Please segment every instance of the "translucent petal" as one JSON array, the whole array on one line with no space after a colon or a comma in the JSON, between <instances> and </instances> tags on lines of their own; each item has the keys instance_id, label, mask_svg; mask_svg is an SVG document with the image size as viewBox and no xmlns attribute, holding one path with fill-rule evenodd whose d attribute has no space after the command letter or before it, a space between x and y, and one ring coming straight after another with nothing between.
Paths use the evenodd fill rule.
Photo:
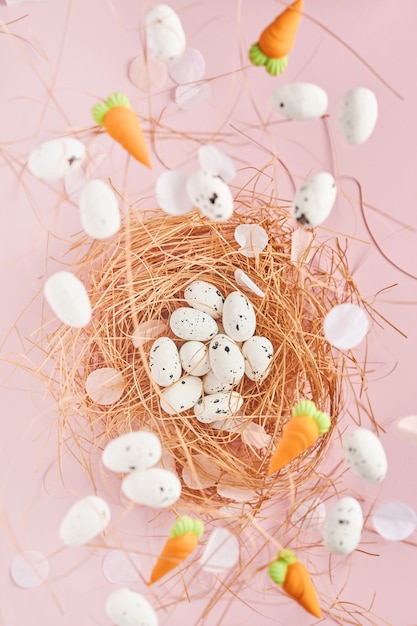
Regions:
<instances>
[{"instance_id":1,"label":"translucent petal","mask_svg":"<svg viewBox=\"0 0 417 626\"><path fill-rule=\"evenodd\" d=\"M218 574L233 567L238 563L240 552L239 542L236 536L224 528L215 528L210 536L203 554L200 561L203 570L216 574Z\"/></svg>"},{"instance_id":2,"label":"translucent petal","mask_svg":"<svg viewBox=\"0 0 417 626\"><path fill-rule=\"evenodd\" d=\"M152 55L147 55L146 59L144 55L139 55L131 60L128 67L128 77L131 83L137 88L147 93L151 93L160 89L167 83L168 73L166 64L156 58Z\"/></svg>"},{"instance_id":3,"label":"translucent petal","mask_svg":"<svg viewBox=\"0 0 417 626\"><path fill-rule=\"evenodd\" d=\"M155 192L157 201L160 208L170 215L181 215L190 212L193 206L186 190L186 182L189 176L181 170L167 170L160 175L157 180Z\"/></svg>"},{"instance_id":4,"label":"translucent petal","mask_svg":"<svg viewBox=\"0 0 417 626\"><path fill-rule=\"evenodd\" d=\"M212 144L207 144L199 147L198 156L201 168L204 169L210 169L216 171L222 177L225 182L231 181L236 175L236 170L232 160L221 150Z\"/></svg>"},{"instance_id":5,"label":"translucent petal","mask_svg":"<svg viewBox=\"0 0 417 626\"><path fill-rule=\"evenodd\" d=\"M399 502L391 502L375 510L372 516L372 520L375 530L384 538L394 541L399 541L407 538L413 533L417 525L417 516L414 510L406 504Z\"/></svg>"},{"instance_id":6,"label":"translucent petal","mask_svg":"<svg viewBox=\"0 0 417 626\"><path fill-rule=\"evenodd\" d=\"M210 427L216 430L223 430L229 432L240 432L242 421L234 417L232 418L227 418L214 421L210 423Z\"/></svg>"},{"instance_id":7,"label":"translucent petal","mask_svg":"<svg viewBox=\"0 0 417 626\"><path fill-rule=\"evenodd\" d=\"M92 144L87 146L87 153L85 167L86 178L91 178L104 159L105 159L107 154L106 151L96 144Z\"/></svg>"},{"instance_id":8,"label":"translucent petal","mask_svg":"<svg viewBox=\"0 0 417 626\"><path fill-rule=\"evenodd\" d=\"M115 369L110 367L103 367L95 370L87 377L85 385L87 395L96 403L102 405L109 405L118 401L123 393L125 386L125 382L122 374Z\"/></svg>"},{"instance_id":9,"label":"translucent petal","mask_svg":"<svg viewBox=\"0 0 417 626\"><path fill-rule=\"evenodd\" d=\"M127 552L123 550L110 550L103 559L102 566L104 577L110 582L117 585L128 585L134 582L138 578L140 569L140 561L138 555L132 552Z\"/></svg>"},{"instance_id":10,"label":"translucent petal","mask_svg":"<svg viewBox=\"0 0 417 626\"><path fill-rule=\"evenodd\" d=\"M236 283L239 285L248 289L260 297L264 297L264 292L249 278L247 274L240 269L236 269L234 274Z\"/></svg>"},{"instance_id":11,"label":"translucent petal","mask_svg":"<svg viewBox=\"0 0 417 626\"><path fill-rule=\"evenodd\" d=\"M70 197L78 194L86 183L86 175L81 167L73 167L68 170L65 176L64 183L66 193Z\"/></svg>"},{"instance_id":12,"label":"translucent petal","mask_svg":"<svg viewBox=\"0 0 417 626\"><path fill-rule=\"evenodd\" d=\"M407 416L399 420L397 424L397 431L401 439L405 441L410 444L417 445L417 415L410 415L412 416Z\"/></svg>"},{"instance_id":13,"label":"translucent petal","mask_svg":"<svg viewBox=\"0 0 417 626\"><path fill-rule=\"evenodd\" d=\"M271 440L271 436L267 434L262 426L253 422L251 422L243 429L241 437L243 442L248 445L257 449L263 449L268 447Z\"/></svg>"},{"instance_id":14,"label":"translucent petal","mask_svg":"<svg viewBox=\"0 0 417 626\"><path fill-rule=\"evenodd\" d=\"M298 264L302 262L307 263L311 255L311 249L307 252L310 246L313 239L313 233L310 231L303 228L299 228L294 230L292 234L291 245L291 263Z\"/></svg>"},{"instance_id":15,"label":"translucent petal","mask_svg":"<svg viewBox=\"0 0 417 626\"><path fill-rule=\"evenodd\" d=\"M14 558L11 564L10 574L14 582L19 586L26 589L33 588L40 586L49 575L49 563L44 555L36 551L30 550L17 554Z\"/></svg>"},{"instance_id":16,"label":"translucent petal","mask_svg":"<svg viewBox=\"0 0 417 626\"><path fill-rule=\"evenodd\" d=\"M326 509L324 504L318 497L306 500L299 505L291 516L291 521L297 526L303 530L307 530L310 531L319 528L323 525L326 518Z\"/></svg>"},{"instance_id":17,"label":"translucent petal","mask_svg":"<svg viewBox=\"0 0 417 626\"><path fill-rule=\"evenodd\" d=\"M192 468L188 463L183 467L182 476L184 483L191 489L196 489L207 488L215 485L219 480L221 473L218 467L207 457L203 455L195 455L191 458L193 463Z\"/></svg>"},{"instance_id":18,"label":"translucent petal","mask_svg":"<svg viewBox=\"0 0 417 626\"><path fill-rule=\"evenodd\" d=\"M201 52L193 48L188 47L180 57L174 60L168 62L168 72L173 81L180 85L200 80L204 74L206 65L205 60Z\"/></svg>"},{"instance_id":19,"label":"translucent petal","mask_svg":"<svg viewBox=\"0 0 417 626\"><path fill-rule=\"evenodd\" d=\"M324 319L324 334L329 343L341 350L347 350L358 346L365 337L369 329L369 321L364 311L358 306L352 303L345 303L334 306L329 312Z\"/></svg>"},{"instance_id":20,"label":"translucent petal","mask_svg":"<svg viewBox=\"0 0 417 626\"><path fill-rule=\"evenodd\" d=\"M252 500L256 498L256 492L252 490L248 489L241 483L237 483L236 479L227 474L225 474L218 483L217 487L217 491L220 496L237 502L247 502Z\"/></svg>"},{"instance_id":21,"label":"translucent petal","mask_svg":"<svg viewBox=\"0 0 417 626\"><path fill-rule=\"evenodd\" d=\"M191 110L203 104L211 95L211 88L206 82L196 82L190 84L178 86L175 91L175 101L179 108L183 110Z\"/></svg>"},{"instance_id":22,"label":"translucent petal","mask_svg":"<svg viewBox=\"0 0 417 626\"><path fill-rule=\"evenodd\" d=\"M258 225L246 224L240 224L235 230L234 236L237 242L241 247L240 251L245 257L252 258L261 252L262 252L268 243L268 235L264 228Z\"/></svg>"},{"instance_id":23,"label":"translucent petal","mask_svg":"<svg viewBox=\"0 0 417 626\"><path fill-rule=\"evenodd\" d=\"M132 340L134 347L138 347L143 345L147 342L154 339L163 334L168 330L168 324L163 321L157 320L150 320L139 325L135 330L132 336Z\"/></svg>"}]
</instances>

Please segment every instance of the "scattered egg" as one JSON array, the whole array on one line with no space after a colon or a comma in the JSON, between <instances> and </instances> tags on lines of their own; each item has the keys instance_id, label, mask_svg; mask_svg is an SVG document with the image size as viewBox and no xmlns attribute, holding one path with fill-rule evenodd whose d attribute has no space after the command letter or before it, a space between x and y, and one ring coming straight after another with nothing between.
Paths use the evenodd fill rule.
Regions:
<instances>
[{"instance_id":1,"label":"scattered egg","mask_svg":"<svg viewBox=\"0 0 417 626\"><path fill-rule=\"evenodd\" d=\"M74 138L69 137L50 140L43 143L34 149L30 154L28 160L28 168L33 175L40 179L49 180L64 178L70 169L78 167L85 158L86 152L84 144Z\"/></svg>"},{"instance_id":2,"label":"scattered egg","mask_svg":"<svg viewBox=\"0 0 417 626\"><path fill-rule=\"evenodd\" d=\"M159 337L152 345L150 350L149 363L150 373L153 380L159 385L163 387L167 387L180 379L182 372L180 357L178 349L173 340L168 337Z\"/></svg>"},{"instance_id":3,"label":"scattered egg","mask_svg":"<svg viewBox=\"0 0 417 626\"><path fill-rule=\"evenodd\" d=\"M273 103L276 109L285 117L296 120L311 120L320 118L325 114L328 104L328 97L326 92L319 86L308 82L302 82L298 83L290 83L276 89L273 93Z\"/></svg>"},{"instance_id":4,"label":"scattered egg","mask_svg":"<svg viewBox=\"0 0 417 626\"><path fill-rule=\"evenodd\" d=\"M167 5L163 4L159 4L148 12L146 18L146 38L148 51L155 57L161 61L166 62L177 59L182 56L186 48L186 41L185 34L180 19L173 9Z\"/></svg>"},{"instance_id":5,"label":"scattered egg","mask_svg":"<svg viewBox=\"0 0 417 626\"><path fill-rule=\"evenodd\" d=\"M79 201L80 216L82 227L88 235L96 239L105 239L117 233L120 227L120 213L116 197L111 187L102 181L97 179L88 181L81 190Z\"/></svg>"},{"instance_id":6,"label":"scattered egg","mask_svg":"<svg viewBox=\"0 0 417 626\"><path fill-rule=\"evenodd\" d=\"M324 545L331 553L345 555L349 554L355 550L360 541L363 524L363 515L359 502L350 496L339 499L327 514L322 530L322 534Z\"/></svg>"},{"instance_id":7,"label":"scattered egg","mask_svg":"<svg viewBox=\"0 0 417 626\"><path fill-rule=\"evenodd\" d=\"M136 592L132 591L129 588L123 587L114 591L108 596L105 607L105 610L108 617L116 626L158 626L158 618L153 608L143 596Z\"/></svg>"},{"instance_id":8,"label":"scattered egg","mask_svg":"<svg viewBox=\"0 0 417 626\"><path fill-rule=\"evenodd\" d=\"M302 226L310 228L318 226L325 221L330 214L336 200L337 190L335 181L332 175L326 172L320 172L307 180L296 193L291 208L291 214Z\"/></svg>"},{"instance_id":9,"label":"scattered egg","mask_svg":"<svg viewBox=\"0 0 417 626\"><path fill-rule=\"evenodd\" d=\"M90 541L105 529L109 522L111 515L109 506L102 498L95 496L88 496L78 501L69 509L60 526L59 533L60 539L65 545L73 547L83 545Z\"/></svg>"},{"instance_id":10,"label":"scattered egg","mask_svg":"<svg viewBox=\"0 0 417 626\"><path fill-rule=\"evenodd\" d=\"M387 471L387 459L382 444L376 435L370 430L363 428L357 428L344 437L343 442L343 448L345 460L356 474L363 480L367 482L374 483L380 482L385 478Z\"/></svg>"},{"instance_id":11,"label":"scattered egg","mask_svg":"<svg viewBox=\"0 0 417 626\"><path fill-rule=\"evenodd\" d=\"M162 453L162 449L159 437L152 433L147 431L133 431L121 435L108 443L104 449L102 456L102 461L104 466L114 472L120 472L124 473L136 470L144 470L149 468L159 462Z\"/></svg>"},{"instance_id":12,"label":"scattered egg","mask_svg":"<svg viewBox=\"0 0 417 626\"><path fill-rule=\"evenodd\" d=\"M339 125L342 135L349 144L357 145L362 144L370 137L374 130L378 116L378 103L374 93L370 89L362 87L350 89L344 97L340 106L339 113Z\"/></svg>"},{"instance_id":13,"label":"scattered egg","mask_svg":"<svg viewBox=\"0 0 417 626\"><path fill-rule=\"evenodd\" d=\"M229 188L217 171L208 169L201 169L188 177L186 187L190 199L197 208L208 218L216 222L223 222L227 220L232 216L234 208L233 197Z\"/></svg>"},{"instance_id":14,"label":"scattered egg","mask_svg":"<svg viewBox=\"0 0 417 626\"><path fill-rule=\"evenodd\" d=\"M50 307L61 322L75 328L80 328L84 327L90 322L92 313L90 301L86 290L83 284L75 275L68 271L58 271L50 276L46 281L43 289L45 298Z\"/></svg>"},{"instance_id":15,"label":"scattered egg","mask_svg":"<svg viewBox=\"0 0 417 626\"><path fill-rule=\"evenodd\" d=\"M181 494L181 484L177 476L173 472L160 468L153 467L145 471L135 471L127 475L122 482L122 492L127 498L135 503L158 509L168 507L175 503L179 498Z\"/></svg>"}]
</instances>

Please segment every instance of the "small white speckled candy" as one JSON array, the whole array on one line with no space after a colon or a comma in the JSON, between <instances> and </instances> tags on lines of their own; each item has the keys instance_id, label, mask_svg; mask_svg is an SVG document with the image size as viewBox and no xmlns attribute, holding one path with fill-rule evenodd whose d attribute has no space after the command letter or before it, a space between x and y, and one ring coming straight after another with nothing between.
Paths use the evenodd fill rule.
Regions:
<instances>
[{"instance_id":1,"label":"small white speckled candy","mask_svg":"<svg viewBox=\"0 0 417 626\"><path fill-rule=\"evenodd\" d=\"M161 394L160 403L162 410L171 415L178 413L180 413L192 408L197 402L201 396L202 392L202 381L200 377L196 376L187 375L172 385L164 389Z\"/></svg>"},{"instance_id":2,"label":"small white speckled candy","mask_svg":"<svg viewBox=\"0 0 417 626\"><path fill-rule=\"evenodd\" d=\"M197 208L206 216L210 219L216 222L223 222L227 220L232 216L234 207L232 194L228 186L216 171L208 169L202 169L194 173L187 179L186 188L190 199Z\"/></svg>"},{"instance_id":3,"label":"small white speckled candy","mask_svg":"<svg viewBox=\"0 0 417 626\"><path fill-rule=\"evenodd\" d=\"M79 204L81 224L86 233L90 236L97 239L105 239L117 233L120 227L120 213L116 197L111 187L101 180L98 179L87 182L82 189L79 198Z\"/></svg>"},{"instance_id":4,"label":"small white speckled candy","mask_svg":"<svg viewBox=\"0 0 417 626\"><path fill-rule=\"evenodd\" d=\"M44 285L44 295L47 302L55 314L63 323L76 328L80 328L85 326L91 321L91 304L86 290L83 284L75 275L68 271L58 271L50 276L46 281Z\"/></svg>"},{"instance_id":5,"label":"small white speckled candy","mask_svg":"<svg viewBox=\"0 0 417 626\"><path fill-rule=\"evenodd\" d=\"M236 291L229 294L224 302L222 322L226 334L235 341L245 341L254 335L256 327L256 317L254 309L250 301L240 292Z\"/></svg>"},{"instance_id":6,"label":"small white speckled candy","mask_svg":"<svg viewBox=\"0 0 417 626\"><path fill-rule=\"evenodd\" d=\"M220 381L215 375L211 369L203 378L203 389L205 394L212 394L220 392L225 392L229 391L233 388L233 384Z\"/></svg>"},{"instance_id":7,"label":"small white speckled candy","mask_svg":"<svg viewBox=\"0 0 417 626\"><path fill-rule=\"evenodd\" d=\"M106 613L109 619L117 626L158 626L158 619L154 610L144 597L138 593L133 591L125 587L114 591L108 596L105 607Z\"/></svg>"},{"instance_id":8,"label":"small white speckled candy","mask_svg":"<svg viewBox=\"0 0 417 626\"><path fill-rule=\"evenodd\" d=\"M172 339L164 336L157 339L152 345L150 350L149 363L150 373L153 380L159 385L165 387L172 384L180 379L182 371L179 353L176 345Z\"/></svg>"},{"instance_id":9,"label":"small white speckled candy","mask_svg":"<svg viewBox=\"0 0 417 626\"><path fill-rule=\"evenodd\" d=\"M136 503L154 508L165 508L170 506L178 500L181 494L181 484L176 474L162 468L152 468L142 471L135 471L127 475L122 482L122 491L126 497Z\"/></svg>"},{"instance_id":10,"label":"small white speckled candy","mask_svg":"<svg viewBox=\"0 0 417 626\"><path fill-rule=\"evenodd\" d=\"M205 313L217 320L220 316L223 309L224 297L222 293L212 284L202 280L196 280L188 285L184 292L184 298L189 306Z\"/></svg>"},{"instance_id":11,"label":"small white speckled candy","mask_svg":"<svg viewBox=\"0 0 417 626\"><path fill-rule=\"evenodd\" d=\"M153 433L146 431L134 431L123 434L109 442L103 450L102 459L103 465L112 471L125 473L137 470L142 470L147 469L159 462L162 454L162 448L159 438Z\"/></svg>"},{"instance_id":12,"label":"small white speckled candy","mask_svg":"<svg viewBox=\"0 0 417 626\"><path fill-rule=\"evenodd\" d=\"M226 334L217 334L210 342L208 351L211 368L214 374L219 381L231 384L237 384L242 378L245 372L245 363L244 358L240 349Z\"/></svg>"},{"instance_id":13,"label":"small white speckled candy","mask_svg":"<svg viewBox=\"0 0 417 626\"><path fill-rule=\"evenodd\" d=\"M74 138L69 137L51 140L43 143L34 149L30 154L28 160L28 167L32 174L38 178L45 180L50 180L62 178L73 168L78 167L85 157L86 152L84 144Z\"/></svg>"},{"instance_id":14,"label":"small white speckled candy","mask_svg":"<svg viewBox=\"0 0 417 626\"><path fill-rule=\"evenodd\" d=\"M331 174L327 172L320 172L307 180L296 193L292 205L291 211L292 215L302 226L309 227L316 227L326 220L330 213L334 205L336 199L337 191L335 180Z\"/></svg>"},{"instance_id":15,"label":"small white speckled candy","mask_svg":"<svg viewBox=\"0 0 417 626\"><path fill-rule=\"evenodd\" d=\"M170 325L171 329L176 336L185 340L208 341L218 333L218 327L216 321L208 314L190 307L181 307L173 311L170 318Z\"/></svg>"},{"instance_id":16,"label":"small white speckled candy","mask_svg":"<svg viewBox=\"0 0 417 626\"><path fill-rule=\"evenodd\" d=\"M146 18L146 34L148 51L155 57L164 62L172 61L181 57L185 50L186 46L186 41L185 34L180 19L173 9L167 5L163 4L159 4L148 12Z\"/></svg>"},{"instance_id":17,"label":"small white speckled candy","mask_svg":"<svg viewBox=\"0 0 417 626\"><path fill-rule=\"evenodd\" d=\"M302 82L298 83L291 83L278 88L273 93L273 103L276 109L285 117L296 120L310 120L317 119L323 116L327 110L328 100L326 92L320 86L307 82Z\"/></svg>"},{"instance_id":18,"label":"small white speckled candy","mask_svg":"<svg viewBox=\"0 0 417 626\"><path fill-rule=\"evenodd\" d=\"M245 373L250 380L259 382L265 379L270 371L270 365L274 352L273 346L269 339L261 336L253 336L243 343L242 350L245 362Z\"/></svg>"},{"instance_id":19,"label":"small white speckled candy","mask_svg":"<svg viewBox=\"0 0 417 626\"><path fill-rule=\"evenodd\" d=\"M95 496L89 496L77 501L68 511L63 520L60 527L59 534L61 541L68 546L79 546L87 543L105 529L110 520L111 515L109 506L102 498Z\"/></svg>"},{"instance_id":20,"label":"small white speckled candy","mask_svg":"<svg viewBox=\"0 0 417 626\"><path fill-rule=\"evenodd\" d=\"M197 341L188 341L181 346L179 353L182 366L185 371L195 376L202 376L208 373L210 369L207 347L204 343Z\"/></svg>"},{"instance_id":21,"label":"small white speckled candy","mask_svg":"<svg viewBox=\"0 0 417 626\"><path fill-rule=\"evenodd\" d=\"M363 524L363 517L362 510L358 501L351 497L343 497L337 501L327 514L322 530L322 534L324 545L331 553L345 555L349 554L355 550L360 541Z\"/></svg>"},{"instance_id":22,"label":"small white speckled candy","mask_svg":"<svg viewBox=\"0 0 417 626\"><path fill-rule=\"evenodd\" d=\"M228 393L220 393L212 394L200 399L194 408L194 413L199 422L206 423L216 422L220 419L234 415L239 411L243 403L243 399L238 392L233 391Z\"/></svg>"},{"instance_id":23,"label":"small white speckled candy","mask_svg":"<svg viewBox=\"0 0 417 626\"><path fill-rule=\"evenodd\" d=\"M378 114L378 104L374 93L367 88L357 87L347 92L342 101L339 111L339 125L342 135L349 144L358 145L364 143L371 135L376 125Z\"/></svg>"},{"instance_id":24,"label":"small white speckled candy","mask_svg":"<svg viewBox=\"0 0 417 626\"><path fill-rule=\"evenodd\" d=\"M376 435L370 430L363 428L358 428L348 434L343 440L343 448L345 459L355 473L363 480L367 482L374 483L380 482L385 478L387 471L387 458L382 444Z\"/></svg>"}]
</instances>

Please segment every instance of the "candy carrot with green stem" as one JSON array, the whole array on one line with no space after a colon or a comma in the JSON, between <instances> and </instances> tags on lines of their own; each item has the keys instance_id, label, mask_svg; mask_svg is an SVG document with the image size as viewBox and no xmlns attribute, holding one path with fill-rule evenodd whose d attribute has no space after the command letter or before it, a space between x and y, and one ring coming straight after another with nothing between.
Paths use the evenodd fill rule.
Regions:
<instances>
[{"instance_id":1,"label":"candy carrot with green stem","mask_svg":"<svg viewBox=\"0 0 417 626\"><path fill-rule=\"evenodd\" d=\"M267 473L269 475L281 469L287 464L296 458L316 442L320 436L328 432L331 422L329 415L318 410L313 402L308 399L297 404L293 411L293 416L285 425L283 429L282 436L271 459Z\"/></svg>"},{"instance_id":2,"label":"candy carrot with green stem","mask_svg":"<svg viewBox=\"0 0 417 626\"><path fill-rule=\"evenodd\" d=\"M195 520L185 515L180 517L174 525L171 531L170 536L166 542L158 559L152 571L148 585L152 584L164 576L181 563L197 548L198 539L203 533L204 527L201 520Z\"/></svg>"},{"instance_id":3,"label":"candy carrot with green stem","mask_svg":"<svg viewBox=\"0 0 417 626\"><path fill-rule=\"evenodd\" d=\"M109 135L124 147L129 154L151 169L151 163L148 148L140 125L136 115L132 110L128 99L124 94L118 93L113 93L104 103L100 103L94 106L92 110L92 115L97 124L104 127Z\"/></svg>"},{"instance_id":4,"label":"candy carrot with green stem","mask_svg":"<svg viewBox=\"0 0 417 626\"><path fill-rule=\"evenodd\" d=\"M274 76L281 73L286 69L288 62L288 55L293 46L300 20L302 15L304 0L297 0L290 5L269 25L264 30L261 34L257 43L252 46L249 53L249 58L254 65L264 65L268 73Z\"/></svg>"},{"instance_id":5,"label":"candy carrot with green stem","mask_svg":"<svg viewBox=\"0 0 417 626\"><path fill-rule=\"evenodd\" d=\"M283 587L283 590L307 611L316 617L321 618L322 614L314 586L307 569L303 564L299 562L294 552L288 549L279 551L277 560L272 563L269 567L269 575L272 580Z\"/></svg>"}]
</instances>

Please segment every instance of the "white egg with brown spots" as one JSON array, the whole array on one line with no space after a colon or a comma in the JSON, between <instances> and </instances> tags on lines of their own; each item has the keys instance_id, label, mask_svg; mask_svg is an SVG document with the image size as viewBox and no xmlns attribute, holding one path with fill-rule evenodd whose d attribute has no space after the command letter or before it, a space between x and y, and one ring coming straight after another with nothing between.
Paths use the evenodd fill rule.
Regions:
<instances>
[{"instance_id":1,"label":"white egg with brown spots","mask_svg":"<svg viewBox=\"0 0 417 626\"><path fill-rule=\"evenodd\" d=\"M362 480L372 483L379 483L385 478L387 471L387 460L384 448L378 437L370 430L363 428L359 428L354 430L343 438L343 450L345 459L351 468Z\"/></svg>"},{"instance_id":2,"label":"white egg with brown spots","mask_svg":"<svg viewBox=\"0 0 417 626\"><path fill-rule=\"evenodd\" d=\"M182 371L179 352L177 347L173 340L165 336L156 340L152 345L150 351L149 362L150 374L153 380L159 385L163 387L167 387L181 378Z\"/></svg>"},{"instance_id":3,"label":"white egg with brown spots","mask_svg":"<svg viewBox=\"0 0 417 626\"><path fill-rule=\"evenodd\" d=\"M223 314L222 321L225 332L231 339L238 342L247 340L254 335L256 328L256 315L252 304L240 291L234 291L227 296L223 308Z\"/></svg>"},{"instance_id":4,"label":"white egg with brown spots","mask_svg":"<svg viewBox=\"0 0 417 626\"><path fill-rule=\"evenodd\" d=\"M208 350L210 365L213 372L217 379L222 383L231 384L236 385L242 378L245 372L245 363L243 355L239 348L230 337L224 334L217 334L210 342Z\"/></svg>"},{"instance_id":5,"label":"white egg with brown spots","mask_svg":"<svg viewBox=\"0 0 417 626\"><path fill-rule=\"evenodd\" d=\"M212 284L202 280L196 280L189 284L184 291L184 298L189 306L204 312L217 320L220 317L223 310L224 297L220 290Z\"/></svg>"},{"instance_id":6,"label":"white egg with brown spots","mask_svg":"<svg viewBox=\"0 0 417 626\"><path fill-rule=\"evenodd\" d=\"M337 194L337 190L335 181L332 175L327 172L320 172L307 180L297 191L294 197L291 208L291 213L294 219L301 225L308 228L313 228L323 223L329 216L333 208Z\"/></svg>"},{"instance_id":7,"label":"white egg with brown spots","mask_svg":"<svg viewBox=\"0 0 417 626\"><path fill-rule=\"evenodd\" d=\"M328 104L328 97L326 92L320 87L312 83L304 82L292 83L284 85L276 89L273 93L273 103L276 109L285 117L295 120L313 120L322 117L326 112Z\"/></svg>"},{"instance_id":8,"label":"white egg with brown spots","mask_svg":"<svg viewBox=\"0 0 417 626\"><path fill-rule=\"evenodd\" d=\"M232 391L228 393L218 393L206 396L200 399L194 408L194 413L200 423L207 423L216 422L221 419L235 415L240 409L243 403L243 397L237 392Z\"/></svg>"},{"instance_id":9,"label":"white egg with brown spots","mask_svg":"<svg viewBox=\"0 0 417 626\"><path fill-rule=\"evenodd\" d=\"M323 543L328 550L333 554L346 555L354 551L360 542L363 524L363 515L361 507L357 500L351 497L343 497L337 501L335 505L330 509L326 517L322 530Z\"/></svg>"},{"instance_id":10,"label":"white egg with brown spots","mask_svg":"<svg viewBox=\"0 0 417 626\"><path fill-rule=\"evenodd\" d=\"M273 346L268 338L260 336L253 336L243 343L242 348L242 352L244 357L245 367L245 373L248 378L253 381L260 382L264 380L269 373L271 368L271 362L274 352Z\"/></svg>"},{"instance_id":11,"label":"white egg with brown spots","mask_svg":"<svg viewBox=\"0 0 417 626\"><path fill-rule=\"evenodd\" d=\"M202 382L201 378L197 376L187 375L172 385L171 385L163 390L160 398L160 405L162 410L171 415L184 412L192 408L198 401L202 393Z\"/></svg>"},{"instance_id":12,"label":"white egg with brown spots","mask_svg":"<svg viewBox=\"0 0 417 626\"><path fill-rule=\"evenodd\" d=\"M208 341L218 333L218 327L216 321L208 314L194 308L188 307L181 307L173 311L170 318L170 327L173 333L178 337L185 340Z\"/></svg>"},{"instance_id":13,"label":"white egg with brown spots","mask_svg":"<svg viewBox=\"0 0 417 626\"><path fill-rule=\"evenodd\" d=\"M234 208L233 196L228 186L216 171L208 169L202 169L194 173L187 179L186 188L188 195L194 206L198 208L203 214L211 220L217 222L223 222L227 220L232 216Z\"/></svg>"}]
</instances>

